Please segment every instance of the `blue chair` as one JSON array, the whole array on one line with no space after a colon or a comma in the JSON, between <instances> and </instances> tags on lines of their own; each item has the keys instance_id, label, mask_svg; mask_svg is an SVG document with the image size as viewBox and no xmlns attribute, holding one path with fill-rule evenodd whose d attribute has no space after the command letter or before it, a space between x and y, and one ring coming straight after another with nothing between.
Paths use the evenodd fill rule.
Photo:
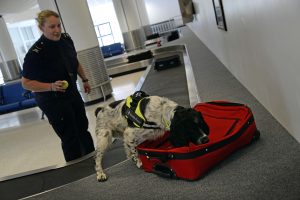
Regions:
<instances>
[{"instance_id":1,"label":"blue chair","mask_svg":"<svg viewBox=\"0 0 300 200\"><path fill-rule=\"evenodd\" d=\"M110 52L112 56L117 55L123 54L124 53L124 49L121 44L122 43L116 43L109 45L110 48Z\"/></svg>"},{"instance_id":2,"label":"blue chair","mask_svg":"<svg viewBox=\"0 0 300 200\"><path fill-rule=\"evenodd\" d=\"M32 107L37 105L34 97L34 93L32 93L32 92L28 90L24 90L23 94L21 95L26 98L25 100L21 101L21 105L23 108L27 108Z\"/></svg>"},{"instance_id":3,"label":"blue chair","mask_svg":"<svg viewBox=\"0 0 300 200\"><path fill-rule=\"evenodd\" d=\"M1 85L0 90L1 92L0 113L4 113L11 112L19 110L26 108L32 107L37 105L35 100L32 95L30 91L27 91L31 94L24 95L26 91L22 87L21 81L16 81Z\"/></svg>"},{"instance_id":4,"label":"blue chair","mask_svg":"<svg viewBox=\"0 0 300 200\"><path fill-rule=\"evenodd\" d=\"M110 46L102 46L101 49L102 53L104 58L109 57L111 57L112 56L110 50Z\"/></svg>"}]
</instances>

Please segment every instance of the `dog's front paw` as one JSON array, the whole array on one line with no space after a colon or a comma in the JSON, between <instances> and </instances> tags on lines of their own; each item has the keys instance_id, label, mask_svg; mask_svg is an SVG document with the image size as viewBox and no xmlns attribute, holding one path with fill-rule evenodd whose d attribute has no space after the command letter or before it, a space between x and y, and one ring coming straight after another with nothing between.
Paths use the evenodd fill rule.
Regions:
<instances>
[{"instance_id":1,"label":"dog's front paw","mask_svg":"<svg viewBox=\"0 0 300 200\"><path fill-rule=\"evenodd\" d=\"M140 168L142 167L142 163L140 159L137 159L136 164L137 167Z\"/></svg>"},{"instance_id":2,"label":"dog's front paw","mask_svg":"<svg viewBox=\"0 0 300 200\"><path fill-rule=\"evenodd\" d=\"M100 172L98 173L97 174L97 178L98 182L102 182L107 180L108 179L105 173L104 172Z\"/></svg>"},{"instance_id":3,"label":"dog's front paw","mask_svg":"<svg viewBox=\"0 0 300 200\"><path fill-rule=\"evenodd\" d=\"M141 168L142 167L142 163L138 157L134 155L131 155L131 158L134 163L135 163L138 168Z\"/></svg>"}]
</instances>

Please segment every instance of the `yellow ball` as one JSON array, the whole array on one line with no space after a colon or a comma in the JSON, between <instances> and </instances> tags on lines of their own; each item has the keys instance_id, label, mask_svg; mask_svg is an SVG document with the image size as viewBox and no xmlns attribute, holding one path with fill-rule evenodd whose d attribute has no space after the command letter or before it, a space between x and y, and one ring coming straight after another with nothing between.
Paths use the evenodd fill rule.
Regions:
<instances>
[{"instance_id":1,"label":"yellow ball","mask_svg":"<svg viewBox=\"0 0 300 200\"><path fill-rule=\"evenodd\" d=\"M62 87L63 89L67 89L69 85L67 81L65 80L63 81L62 82Z\"/></svg>"}]
</instances>

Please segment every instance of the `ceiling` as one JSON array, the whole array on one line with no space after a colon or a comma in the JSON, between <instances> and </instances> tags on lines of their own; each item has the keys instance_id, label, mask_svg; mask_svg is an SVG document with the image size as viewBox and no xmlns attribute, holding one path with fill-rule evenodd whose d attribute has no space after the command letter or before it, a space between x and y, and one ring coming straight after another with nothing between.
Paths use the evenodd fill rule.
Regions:
<instances>
[{"instance_id":1,"label":"ceiling","mask_svg":"<svg viewBox=\"0 0 300 200\"><path fill-rule=\"evenodd\" d=\"M37 0L0 0L0 15L2 15L7 23L11 23L24 20L36 18L36 13L40 11L38 5Z\"/></svg>"}]
</instances>

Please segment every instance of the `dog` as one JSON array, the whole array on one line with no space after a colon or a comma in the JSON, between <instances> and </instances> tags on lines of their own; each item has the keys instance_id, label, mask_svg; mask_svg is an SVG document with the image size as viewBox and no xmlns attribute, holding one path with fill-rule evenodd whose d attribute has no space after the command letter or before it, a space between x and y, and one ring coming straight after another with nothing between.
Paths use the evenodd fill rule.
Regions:
<instances>
[{"instance_id":1,"label":"dog","mask_svg":"<svg viewBox=\"0 0 300 200\"><path fill-rule=\"evenodd\" d=\"M174 147L188 146L190 142L197 144L207 143L208 141L209 128L200 113L190 108L185 108L180 106L175 102L167 98L158 96L150 96L142 91L137 91L126 99L117 101L103 107L99 107L95 110L96 120L96 125L95 130L97 141L95 159L96 166L95 167L98 181L106 181L108 178L102 167L102 163L103 155L112 142L113 138L121 137L123 140L126 154L128 158L133 160L138 168L141 168L142 164L138 157L136 146L146 140L154 140L164 135L165 131L170 131L169 140Z\"/></svg>"}]
</instances>

